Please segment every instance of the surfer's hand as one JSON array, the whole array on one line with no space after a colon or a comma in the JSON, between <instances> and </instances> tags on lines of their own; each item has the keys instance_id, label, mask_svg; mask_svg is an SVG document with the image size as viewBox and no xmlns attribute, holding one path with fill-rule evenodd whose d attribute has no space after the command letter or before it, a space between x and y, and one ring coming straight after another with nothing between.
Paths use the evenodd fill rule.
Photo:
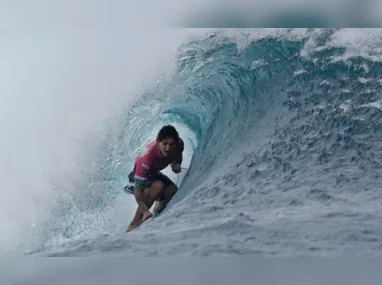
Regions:
<instances>
[{"instance_id":1,"label":"surfer's hand","mask_svg":"<svg viewBox=\"0 0 382 285\"><path fill-rule=\"evenodd\" d=\"M179 163L176 163L171 165L172 169L173 172L178 174L179 173L181 172L181 167Z\"/></svg>"}]
</instances>

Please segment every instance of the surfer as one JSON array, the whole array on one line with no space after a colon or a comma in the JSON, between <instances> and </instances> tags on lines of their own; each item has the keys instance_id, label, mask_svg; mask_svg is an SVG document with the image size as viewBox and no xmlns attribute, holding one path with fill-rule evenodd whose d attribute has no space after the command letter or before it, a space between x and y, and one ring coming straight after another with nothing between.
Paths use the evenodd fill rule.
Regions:
<instances>
[{"instance_id":1,"label":"surfer","mask_svg":"<svg viewBox=\"0 0 382 285\"><path fill-rule=\"evenodd\" d=\"M159 131L156 140L148 143L145 148L144 152L138 156L135 162L133 171L129 175L129 179L134 182L134 186L132 192L135 196L138 206L134 217L127 229L127 232L131 231L140 226L140 224L153 216L150 209L156 199L157 202L154 208L154 215L158 215L163 211L168 203L176 193L178 189L174 182L160 171L170 165L174 173L180 173L184 147L184 141L180 138L176 129L171 125L165 125Z\"/></svg>"}]
</instances>

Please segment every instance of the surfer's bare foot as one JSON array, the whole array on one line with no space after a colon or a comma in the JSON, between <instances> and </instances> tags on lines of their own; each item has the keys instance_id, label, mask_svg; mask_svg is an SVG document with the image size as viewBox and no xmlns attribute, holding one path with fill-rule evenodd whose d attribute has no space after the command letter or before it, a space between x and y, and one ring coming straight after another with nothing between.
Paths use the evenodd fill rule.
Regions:
<instances>
[{"instance_id":1,"label":"surfer's bare foot","mask_svg":"<svg viewBox=\"0 0 382 285\"><path fill-rule=\"evenodd\" d=\"M137 228L138 227L140 226L138 225L129 225L126 231L126 232L130 232Z\"/></svg>"},{"instance_id":2,"label":"surfer's bare foot","mask_svg":"<svg viewBox=\"0 0 382 285\"><path fill-rule=\"evenodd\" d=\"M152 217L153 214L149 211L147 211L143 213L143 217L141 221L141 223L142 223L151 217Z\"/></svg>"}]
</instances>

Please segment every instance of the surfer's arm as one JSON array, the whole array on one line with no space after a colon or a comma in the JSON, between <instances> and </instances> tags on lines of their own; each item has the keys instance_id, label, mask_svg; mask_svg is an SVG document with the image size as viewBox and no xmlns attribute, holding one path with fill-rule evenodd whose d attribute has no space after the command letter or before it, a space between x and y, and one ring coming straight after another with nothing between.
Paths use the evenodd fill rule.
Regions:
<instances>
[{"instance_id":1,"label":"surfer's arm","mask_svg":"<svg viewBox=\"0 0 382 285\"><path fill-rule=\"evenodd\" d=\"M173 166L174 165L179 164L179 167L182 163L183 157L181 153L174 161L171 165Z\"/></svg>"},{"instance_id":2,"label":"surfer's arm","mask_svg":"<svg viewBox=\"0 0 382 285\"><path fill-rule=\"evenodd\" d=\"M181 166L178 162L174 162L171 164L171 168L173 172L178 174L179 173L181 172Z\"/></svg>"},{"instance_id":3,"label":"surfer's arm","mask_svg":"<svg viewBox=\"0 0 382 285\"><path fill-rule=\"evenodd\" d=\"M181 171L181 166L183 159L183 155L184 145L183 140L180 140L179 150L179 154L178 155L175 159L171 164L172 171L175 173L180 173Z\"/></svg>"},{"instance_id":4,"label":"surfer's arm","mask_svg":"<svg viewBox=\"0 0 382 285\"><path fill-rule=\"evenodd\" d=\"M137 159L134 179L135 185L135 197L138 205L141 209L144 212L149 210L144 200L144 192L146 188L147 188L149 183L148 180L149 174L153 164L153 160L152 151L151 153L149 149L144 155Z\"/></svg>"},{"instance_id":5,"label":"surfer's arm","mask_svg":"<svg viewBox=\"0 0 382 285\"><path fill-rule=\"evenodd\" d=\"M177 157L173 163L174 164L179 164L179 167L182 163L183 157L184 146L184 142L180 137L179 142L179 153Z\"/></svg>"}]
</instances>

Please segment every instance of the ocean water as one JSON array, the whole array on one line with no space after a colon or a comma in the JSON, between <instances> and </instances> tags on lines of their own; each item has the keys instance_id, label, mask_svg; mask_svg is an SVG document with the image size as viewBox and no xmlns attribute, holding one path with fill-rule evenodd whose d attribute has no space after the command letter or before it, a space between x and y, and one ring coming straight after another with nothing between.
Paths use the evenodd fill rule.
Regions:
<instances>
[{"instance_id":1,"label":"ocean water","mask_svg":"<svg viewBox=\"0 0 382 285\"><path fill-rule=\"evenodd\" d=\"M28 255L51 256L194 256L335 256L343 254L368 255L381 255L382 243L381 213L382 97L382 34L379 29L363 30L356 29L238 30L222 30L197 32L177 45L172 61L174 68L169 75L138 94L107 127L97 145L93 148L81 175L70 181L72 189L68 194L59 196L46 219L34 234L34 243L24 252ZM124 233L136 207L133 197L122 192L137 150L150 140L154 139L159 128L166 123L175 124L186 143L184 170L179 177L169 171L165 171L181 188L163 213L129 234Z\"/></svg>"},{"instance_id":2,"label":"ocean water","mask_svg":"<svg viewBox=\"0 0 382 285\"><path fill-rule=\"evenodd\" d=\"M100 43L91 36L69 35L76 45L71 46L58 36L43 37L44 45L36 44L24 50L24 57L12 62L14 69L2 75L11 77L26 60L36 67L46 58L45 72L61 67L61 74L47 79L25 71L26 85L13 87L15 103L21 87L34 90L35 84L43 83L39 89L13 112L23 120L13 120L14 128L5 129L10 135L2 141L3 156L13 160L2 171L4 198L2 202L2 250L16 255L39 256L222 256L320 256L357 255L380 256L382 247L381 209L382 123L382 31L378 29L212 29L208 30L190 30L186 38L181 30L161 34L129 35L142 40L125 60L117 56L111 61L112 55L131 47L128 40L113 42L114 37L105 32L102 43L89 56L89 48ZM163 213L129 234L123 233L137 208L134 198L123 191L137 151L155 136L161 125L170 123L176 126L186 143L183 167L187 168L178 176L169 170L165 171L181 188ZM64 72L68 59L80 60L85 67L74 74ZM64 77L73 85L73 89L57 84ZM11 147L22 146L26 140L29 148L13 152ZM16 51L4 44L1 48L11 54ZM92 56L98 56L98 65L93 63Z\"/></svg>"}]
</instances>

